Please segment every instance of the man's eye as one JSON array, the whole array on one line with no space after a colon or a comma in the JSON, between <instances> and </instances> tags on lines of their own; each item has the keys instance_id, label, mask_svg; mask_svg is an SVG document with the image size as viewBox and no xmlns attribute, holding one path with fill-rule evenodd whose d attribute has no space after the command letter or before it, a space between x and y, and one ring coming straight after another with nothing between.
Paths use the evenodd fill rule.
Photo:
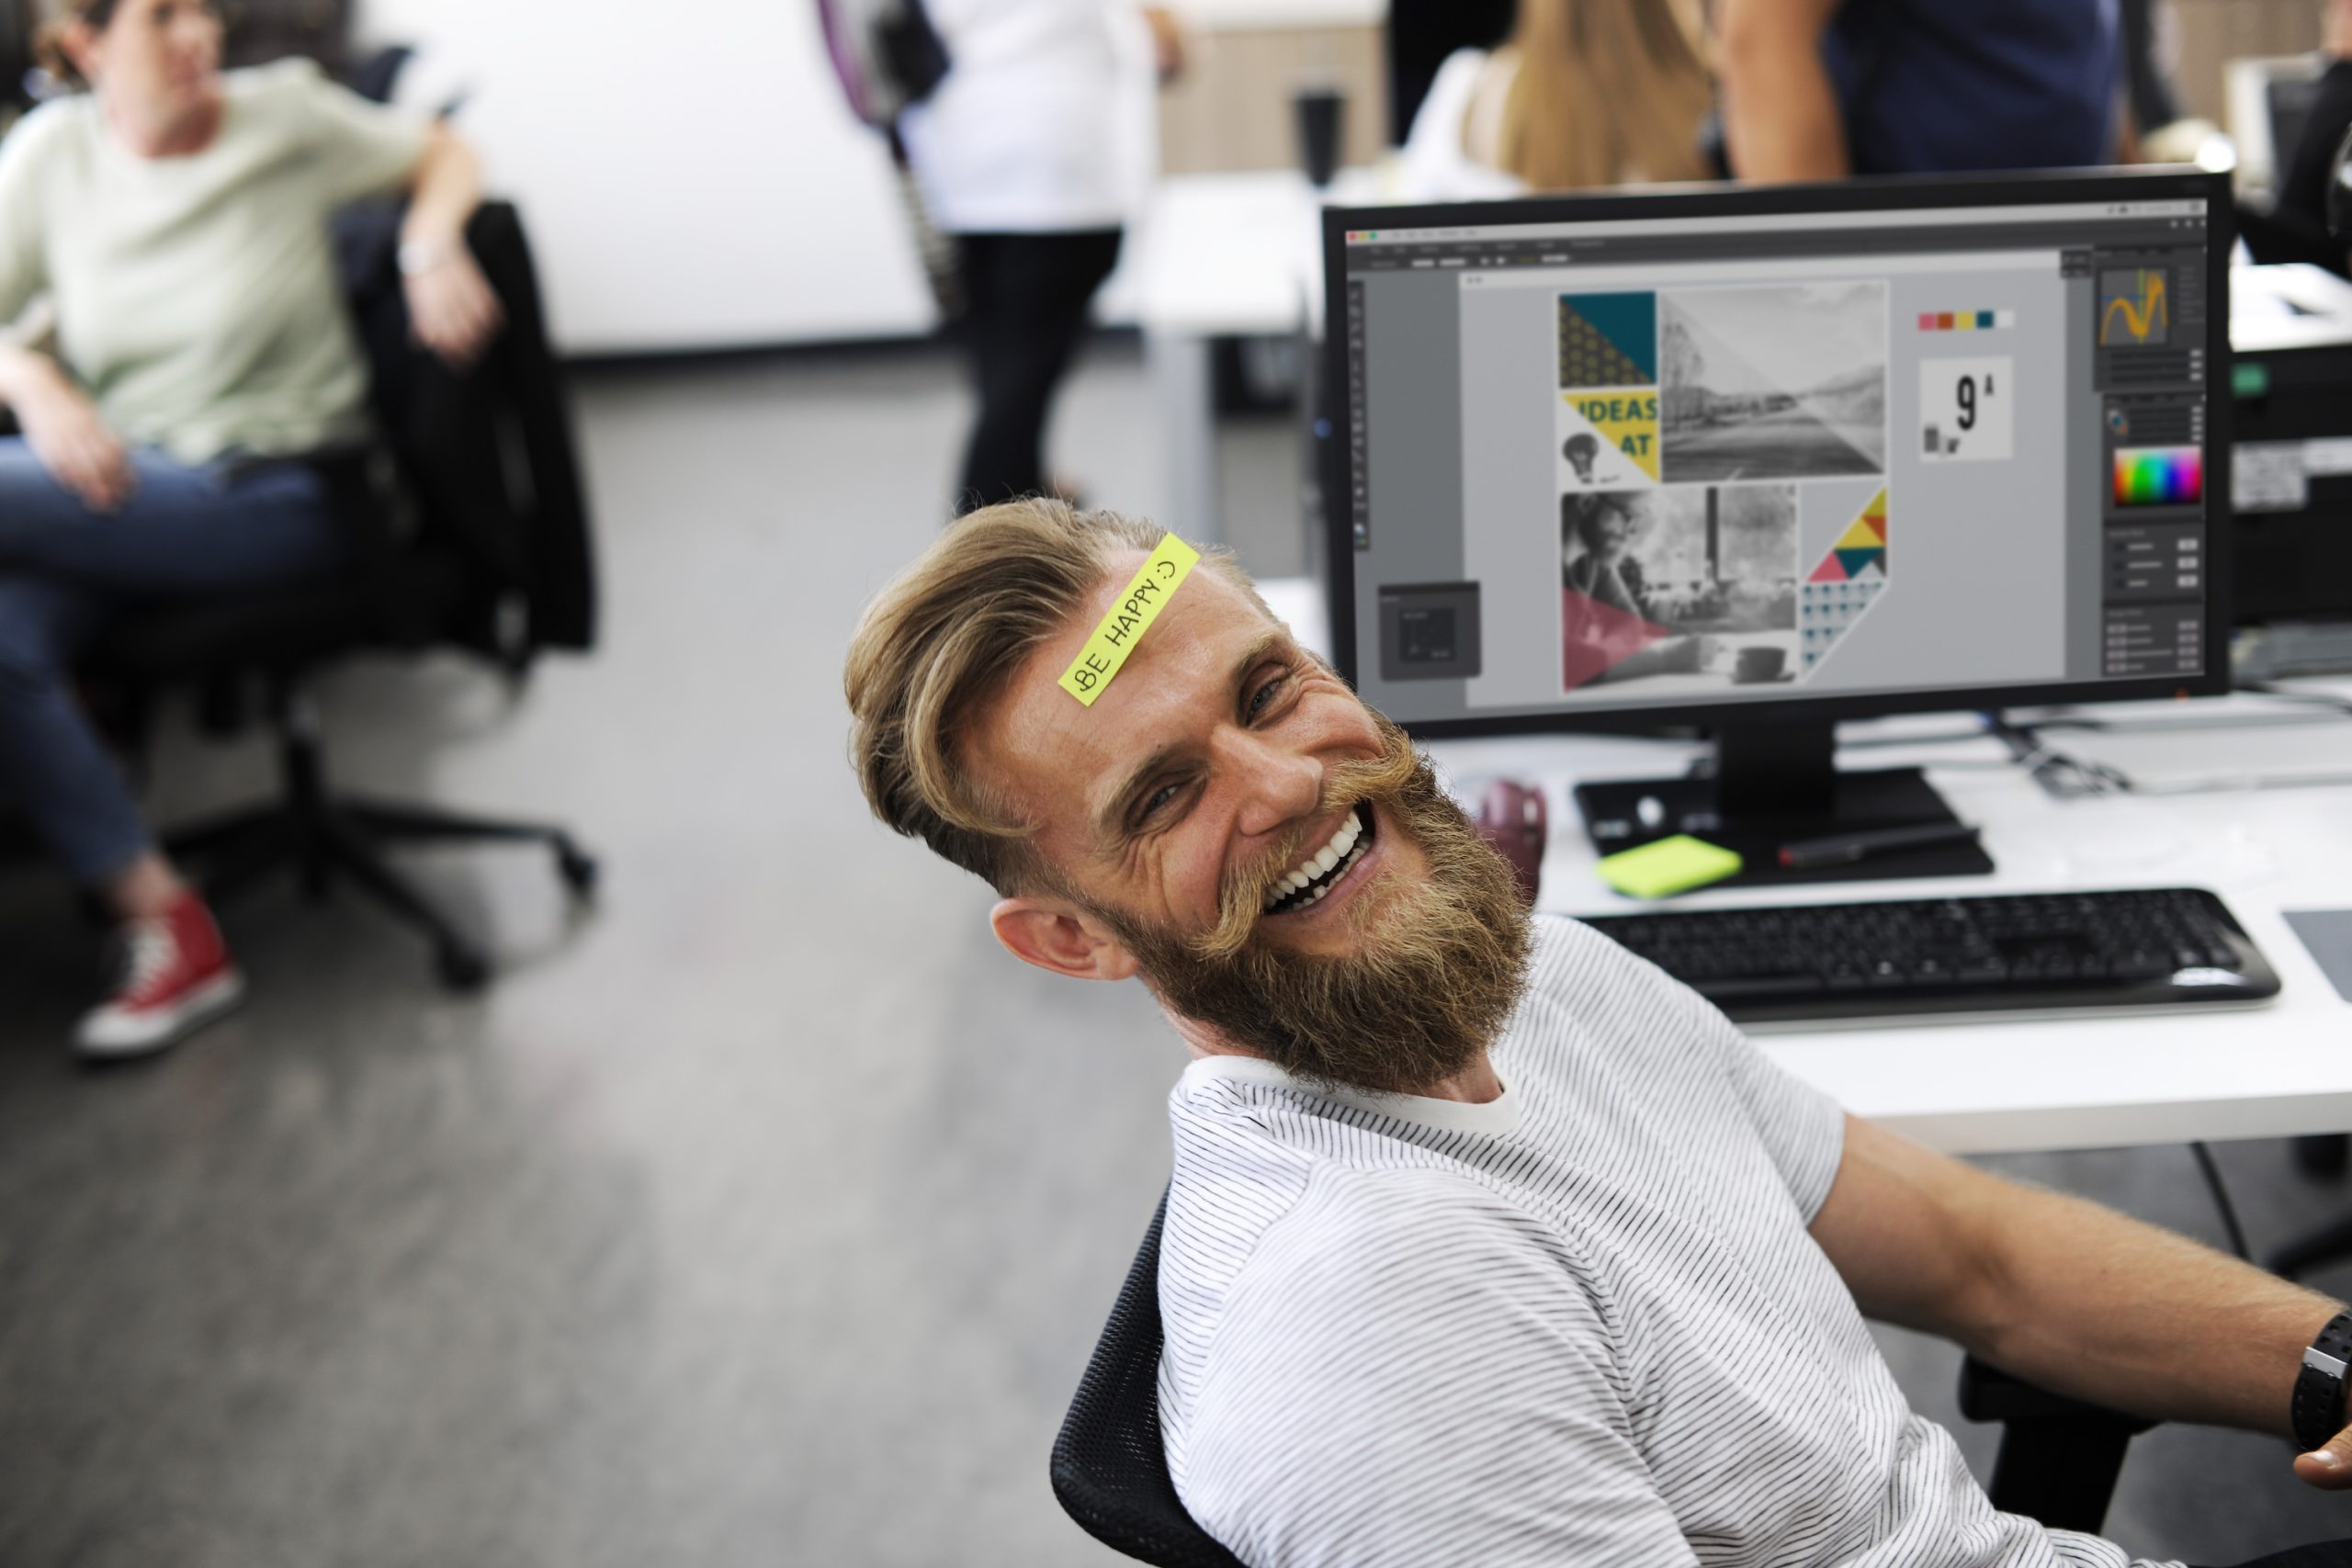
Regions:
<instances>
[{"instance_id":1,"label":"man's eye","mask_svg":"<svg viewBox=\"0 0 2352 1568\"><path fill-rule=\"evenodd\" d=\"M1287 671L1273 677L1259 687L1250 698L1247 709L1247 716L1253 719L1260 715L1287 683L1288 678Z\"/></svg>"},{"instance_id":2,"label":"man's eye","mask_svg":"<svg viewBox=\"0 0 2352 1568\"><path fill-rule=\"evenodd\" d=\"M1163 785L1150 795L1138 814L1138 821L1147 821L1173 801L1180 793L1181 785L1173 783Z\"/></svg>"}]
</instances>

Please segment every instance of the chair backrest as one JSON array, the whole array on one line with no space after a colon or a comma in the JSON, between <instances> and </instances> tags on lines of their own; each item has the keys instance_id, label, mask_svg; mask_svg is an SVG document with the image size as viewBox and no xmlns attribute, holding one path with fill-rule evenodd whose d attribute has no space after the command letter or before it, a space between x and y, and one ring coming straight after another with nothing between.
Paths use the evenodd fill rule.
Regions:
<instances>
[{"instance_id":1,"label":"chair backrest","mask_svg":"<svg viewBox=\"0 0 2352 1568\"><path fill-rule=\"evenodd\" d=\"M535 266L518 214L510 203L484 202L467 228L468 244L502 303L506 325L481 363L459 374L413 345L395 256L400 209L391 203L349 211L338 222L338 237L357 328L370 364L372 400L379 426L418 498L425 538L464 556L492 592L485 599L522 608L522 616L501 615L474 629L469 641L518 665L543 648L583 649L594 643L596 599L589 519L559 365L549 345Z\"/></svg>"},{"instance_id":2,"label":"chair backrest","mask_svg":"<svg viewBox=\"0 0 2352 1568\"><path fill-rule=\"evenodd\" d=\"M1053 1446L1049 1471L1056 1495L1070 1517L1096 1539L1132 1558L1164 1568L1242 1568L1239 1560L1200 1528L1185 1510L1168 1472L1157 1404L1157 1384L1162 1341L1158 1290L1159 1246L1167 1203L1163 1194Z\"/></svg>"}]
</instances>

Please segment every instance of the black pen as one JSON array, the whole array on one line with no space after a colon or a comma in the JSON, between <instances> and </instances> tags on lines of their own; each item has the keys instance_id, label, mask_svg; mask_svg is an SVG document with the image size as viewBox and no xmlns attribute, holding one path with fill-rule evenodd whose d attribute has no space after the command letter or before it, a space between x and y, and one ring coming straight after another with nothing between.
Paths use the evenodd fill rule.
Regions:
<instances>
[{"instance_id":1,"label":"black pen","mask_svg":"<svg viewBox=\"0 0 2352 1568\"><path fill-rule=\"evenodd\" d=\"M1778 863L1786 869L1810 869L1854 863L1875 855L1976 840L1980 830L1975 825L1951 822L1939 824L1857 832L1791 842L1778 851Z\"/></svg>"}]
</instances>

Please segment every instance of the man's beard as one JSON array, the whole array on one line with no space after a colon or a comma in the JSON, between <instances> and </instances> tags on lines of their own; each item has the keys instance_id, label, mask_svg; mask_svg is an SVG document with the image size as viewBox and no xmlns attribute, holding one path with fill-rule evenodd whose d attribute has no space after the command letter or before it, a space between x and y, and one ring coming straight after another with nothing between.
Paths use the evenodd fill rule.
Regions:
<instances>
[{"instance_id":1,"label":"man's beard","mask_svg":"<svg viewBox=\"0 0 2352 1568\"><path fill-rule=\"evenodd\" d=\"M1321 818L1366 802L1378 813L1376 832L1398 834L1419 847L1429 863L1426 878L1416 881L1388 869L1385 886L1359 888L1346 914L1358 951L1342 958L1303 953L1280 946L1259 929L1267 899L1285 874L1311 849L1300 829L1259 864L1227 876L1216 929L1193 939L1149 929L1107 908L1096 910L1135 953L1148 984L1171 1010L1209 1026L1310 1083L1394 1092L1423 1091L1468 1066L1498 1034L1523 989L1531 942L1529 920L1508 863L1481 839L1401 730L1376 714L1384 748L1381 757L1334 767L1327 780Z\"/></svg>"}]
</instances>

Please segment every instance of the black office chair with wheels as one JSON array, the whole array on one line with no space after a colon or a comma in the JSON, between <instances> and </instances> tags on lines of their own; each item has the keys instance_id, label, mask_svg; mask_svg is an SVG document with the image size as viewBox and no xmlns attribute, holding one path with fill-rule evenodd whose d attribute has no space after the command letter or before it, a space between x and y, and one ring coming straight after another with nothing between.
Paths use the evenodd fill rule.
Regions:
<instances>
[{"instance_id":1,"label":"black office chair with wheels","mask_svg":"<svg viewBox=\"0 0 2352 1568\"><path fill-rule=\"evenodd\" d=\"M490 660L518 680L544 649L585 649L594 644L595 600L586 512L556 366L548 347L531 254L514 208L488 202L469 222L467 241L503 305L507 325L478 366L456 375L412 343L392 245L400 213L392 205L347 216L340 237L355 316L369 357L381 445L328 464L331 492L362 544L354 570L337 581L143 613L110 630L85 659L80 674L119 699L134 720L166 688L194 688L209 714L234 723L242 694L258 686L277 740L281 792L277 802L165 837L219 900L273 870L292 870L313 897L345 878L431 937L441 978L456 989L479 986L491 972L487 956L384 858L389 845L441 840L523 840L547 845L574 896L592 891L597 864L560 826L483 818L331 794L309 688L323 670L356 654L457 648Z\"/></svg>"},{"instance_id":2,"label":"black office chair with wheels","mask_svg":"<svg viewBox=\"0 0 2352 1568\"><path fill-rule=\"evenodd\" d=\"M1200 1528L1184 1508L1167 1469L1155 1394L1163 1337L1158 1301L1159 1248L1167 1201L1163 1194L1053 1447L1049 1472L1056 1495L1070 1517L1097 1540L1131 1558L1163 1568L1240 1568L1239 1560ZM2154 1424L2048 1393L1971 1359L1962 1367L1960 1403L1969 1419L2005 1424L1989 1493L1996 1508L2034 1517L2051 1528L2097 1531L2102 1524L2130 1438Z\"/></svg>"}]
</instances>

